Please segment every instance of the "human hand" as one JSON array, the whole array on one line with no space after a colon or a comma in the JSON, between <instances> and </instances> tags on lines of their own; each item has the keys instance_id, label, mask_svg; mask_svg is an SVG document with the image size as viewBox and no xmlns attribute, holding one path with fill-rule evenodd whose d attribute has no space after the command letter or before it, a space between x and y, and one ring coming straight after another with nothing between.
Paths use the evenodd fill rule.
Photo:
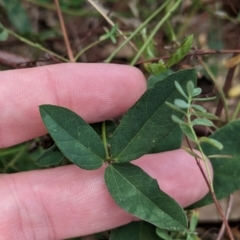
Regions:
<instances>
[{"instance_id":1,"label":"human hand","mask_svg":"<svg viewBox=\"0 0 240 240\"><path fill-rule=\"evenodd\" d=\"M132 67L112 64L84 64L70 63L27 69L4 71L0 73L0 110L1 114L0 131L0 148L8 147L45 134L46 130L39 115L39 104L53 104L69 108L78 114L90 123L106 120L123 114L137 101L146 89L146 82L141 72ZM135 220L135 218L118 207L108 192L104 182L104 168L91 171L85 171L74 165L70 165L52 169L32 171L0 176L0 184L1 207L0 216L0 239L61 239L85 235L117 227ZM133 163L144 169L148 174L157 179L161 189L170 195L184 207L202 198L208 191L206 184L193 157L182 150L146 155L135 161Z\"/></svg>"}]
</instances>

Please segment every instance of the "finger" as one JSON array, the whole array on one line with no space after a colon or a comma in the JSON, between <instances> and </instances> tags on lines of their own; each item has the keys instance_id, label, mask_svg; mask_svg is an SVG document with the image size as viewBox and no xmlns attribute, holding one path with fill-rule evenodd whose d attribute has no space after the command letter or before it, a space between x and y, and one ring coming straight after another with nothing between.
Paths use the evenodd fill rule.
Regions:
<instances>
[{"instance_id":1,"label":"finger","mask_svg":"<svg viewBox=\"0 0 240 240\"><path fill-rule=\"evenodd\" d=\"M103 168L92 171L85 171L73 165L39 171L35 171L2 176L0 183L1 208L0 219L0 239L62 239L94 233L114 228L132 221L133 217L117 206L109 194L105 185L103 176L104 172ZM182 150L175 151L158 154L147 155L134 162L149 173L152 177L156 178L162 189L173 197L183 206L191 204L204 196L207 192L207 187L193 157Z\"/></svg>"},{"instance_id":2,"label":"finger","mask_svg":"<svg viewBox=\"0 0 240 240\"><path fill-rule=\"evenodd\" d=\"M146 82L143 75L138 69L128 66L112 64L84 64L70 63L68 64L59 64L35 68L27 69L4 71L0 73L0 110L1 114L0 131L0 148L12 145L28 140L46 133L46 130L41 120L39 112L39 105L44 104L52 104L67 107L79 114L88 122L98 122L118 116L125 112L136 102L146 89Z\"/></svg>"}]
</instances>

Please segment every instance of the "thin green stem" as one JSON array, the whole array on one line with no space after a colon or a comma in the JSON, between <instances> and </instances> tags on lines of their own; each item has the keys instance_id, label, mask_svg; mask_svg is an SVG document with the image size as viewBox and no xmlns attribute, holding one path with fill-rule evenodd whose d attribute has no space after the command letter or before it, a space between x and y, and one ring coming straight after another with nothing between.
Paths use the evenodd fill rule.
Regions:
<instances>
[{"instance_id":1,"label":"thin green stem","mask_svg":"<svg viewBox=\"0 0 240 240\"><path fill-rule=\"evenodd\" d=\"M119 47L115 49L112 53L105 61L107 63L111 62L114 57L126 44L142 30L145 26L161 12L172 0L167 0L154 12L141 24L140 25L135 31L133 31L131 35L126 39L123 42Z\"/></svg>"},{"instance_id":2,"label":"thin green stem","mask_svg":"<svg viewBox=\"0 0 240 240\"><path fill-rule=\"evenodd\" d=\"M106 159L109 159L110 157L108 151L107 139L106 134L106 123L104 120L102 123L102 139L105 150Z\"/></svg>"},{"instance_id":3,"label":"thin green stem","mask_svg":"<svg viewBox=\"0 0 240 240\"><path fill-rule=\"evenodd\" d=\"M74 58L76 62L78 58L84 53L96 45L104 41L109 40L109 38L104 38L106 39L98 39L98 40L91 43L82 49L76 54ZM120 37L129 35L129 33L124 33L126 34L118 34L114 37L116 38L119 38Z\"/></svg>"},{"instance_id":4,"label":"thin green stem","mask_svg":"<svg viewBox=\"0 0 240 240\"><path fill-rule=\"evenodd\" d=\"M203 151L197 136L194 129L193 128L192 122L191 121L191 117L192 115L190 109L191 109L190 106L187 110L187 115L186 113L187 119L187 123L188 121L189 126L194 137L195 143L196 143L199 150L201 154L201 158L204 162L206 170L207 170L207 174L210 187L211 187L211 191L214 192L213 184L211 174L209 167L207 163L207 159ZM189 106L191 105L192 99L193 98L189 97L188 102Z\"/></svg>"},{"instance_id":5,"label":"thin green stem","mask_svg":"<svg viewBox=\"0 0 240 240\"><path fill-rule=\"evenodd\" d=\"M39 43L35 43L19 35L13 31L5 27L3 28L11 35L15 37L19 40L31 46L47 53L55 57L64 62L69 62L69 60L49 50L45 48L41 45Z\"/></svg>"},{"instance_id":6,"label":"thin green stem","mask_svg":"<svg viewBox=\"0 0 240 240\"><path fill-rule=\"evenodd\" d=\"M168 12L166 12L162 19L158 23L155 27L151 32L151 33L148 38L143 45L134 58L131 63L131 65L135 65L135 64L138 60L140 56L141 55L148 45L150 43L157 32L168 19L171 15L177 8L180 4L182 0L177 0L175 4L170 8Z\"/></svg>"},{"instance_id":7,"label":"thin green stem","mask_svg":"<svg viewBox=\"0 0 240 240\"><path fill-rule=\"evenodd\" d=\"M15 154L15 156L4 168L3 172L6 172L9 167L13 167L14 165L25 152L27 148L27 144L25 144L20 150L16 156Z\"/></svg>"},{"instance_id":8,"label":"thin green stem","mask_svg":"<svg viewBox=\"0 0 240 240\"><path fill-rule=\"evenodd\" d=\"M232 121L236 119L238 114L239 114L240 108L240 101L239 101L236 108L234 112L231 120L232 120Z\"/></svg>"},{"instance_id":9,"label":"thin green stem","mask_svg":"<svg viewBox=\"0 0 240 240\"><path fill-rule=\"evenodd\" d=\"M177 40L177 38L175 34L172 26L169 20L169 18L166 22L170 35L170 38L171 42L176 42Z\"/></svg>"}]
</instances>

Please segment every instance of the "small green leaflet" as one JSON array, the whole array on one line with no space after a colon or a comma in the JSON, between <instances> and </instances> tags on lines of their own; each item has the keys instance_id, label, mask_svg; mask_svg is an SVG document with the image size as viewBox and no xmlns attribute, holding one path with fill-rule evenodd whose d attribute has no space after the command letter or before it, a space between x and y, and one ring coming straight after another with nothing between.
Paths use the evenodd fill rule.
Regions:
<instances>
[{"instance_id":1,"label":"small green leaflet","mask_svg":"<svg viewBox=\"0 0 240 240\"><path fill-rule=\"evenodd\" d=\"M79 116L75 113L68 109L62 107L50 105L41 105L40 108L40 113L44 123L49 133L55 142L57 146L66 157L70 161L82 168L90 170L100 168L104 162L105 156L105 152L103 144L97 133Z\"/></svg>"},{"instance_id":2,"label":"small green leaflet","mask_svg":"<svg viewBox=\"0 0 240 240\"><path fill-rule=\"evenodd\" d=\"M206 156L212 155L216 155L217 158L210 158L214 171L214 178L213 185L215 194L218 200L219 199L229 196L232 193L240 188L240 120L236 120L229 123L215 132L209 138L219 141L223 146L222 150L216 148L208 143L203 143L201 144L203 151ZM209 204L213 202L212 198L210 194L208 194L201 200L194 204L189 207L189 209L197 208ZM226 157L217 157L219 155L226 155ZM232 158L229 157L232 156Z\"/></svg>"},{"instance_id":3,"label":"small green leaflet","mask_svg":"<svg viewBox=\"0 0 240 240\"><path fill-rule=\"evenodd\" d=\"M116 162L127 162L136 159L149 152L158 144L166 138L176 125L171 118L173 111L164 103L167 102L173 103L175 98L180 98L181 94L176 89L174 83L176 81L181 85L183 89L186 89L187 82L191 79L196 85L196 73L194 69L188 69L170 75L162 81L156 83L152 88L148 89L135 105L125 114L120 124L113 135L111 145L111 153ZM182 117L182 113L177 113L178 117Z\"/></svg>"},{"instance_id":4,"label":"small green leaflet","mask_svg":"<svg viewBox=\"0 0 240 240\"><path fill-rule=\"evenodd\" d=\"M49 166L58 164L64 159L64 155L62 153L55 144L53 146L47 149L36 161L38 165L43 166Z\"/></svg>"},{"instance_id":5,"label":"small green leaflet","mask_svg":"<svg viewBox=\"0 0 240 240\"><path fill-rule=\"evenodd\" d=\"M187 226L187 219L184 211L178 204L178 203L165 193L159 189L157 181L148 175L140 168L130 163L125 163L123 164L112 164L107 167L105 171L105 180L108 190L113 198L119 206L128 212L158 227L170 230L186 230Z\"/></svg>"}]
</instances>

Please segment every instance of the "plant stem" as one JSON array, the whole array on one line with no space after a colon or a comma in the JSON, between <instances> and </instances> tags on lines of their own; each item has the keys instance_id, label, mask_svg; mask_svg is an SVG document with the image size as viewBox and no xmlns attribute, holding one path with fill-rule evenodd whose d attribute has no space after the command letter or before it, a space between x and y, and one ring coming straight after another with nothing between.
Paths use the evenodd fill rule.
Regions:
<instances>
[{"instance_id":1,"label":"plant stem","mask_svg":"<svg viewBox=\"0 0 240 240\"><path fill-rule=\"evenodd\" d=\"M206 55L221 54L238 53L240 53L240 49L236 49L222 50L217 50L208 49L204 50L195 50L194 52L186 54L185 57L190 56L190 57L199 55ZM141 61L139 61L134 65L138 65L149 62L156 62L162 59L168 59L172 56L168 55L170 56L165 56L154 58L149 59Z\"/></svg>"},{"instance_id":2,"label":"plant stem","mask_svg":"<svg viewBox=\"0 0 240 240\"><path fill-rule=\"evenodd\" d=\"M201 172L208 187L212 198L215 205L222 219L224 224L226 227L227 232L230 240L234 240L234 238L228 223L226 218L218 201L214 192L212 192L211 187L203 169L201 165L199 160L195 157L196 162ZM187 142L192 152L193 150L190 144L188 137L186 137Z\"/></svg>"},{"instance_id":3,"label":"plant stem","mask_svg":"<svg viewBox=\"0 0 240 240\"><path fill-rule=\"evenodd\" d=\"M239 101L235 110L232 117L231 121L235 120L236 119L238 114L239 114L240 108L240 101Z\"/></svg>"},{"instance_id":4,"label":"plant stem","mask_svg":"<svg viewBox=\"0 0 240 240\"><path fill-rule=\"evenodd\" d=\"M11 161L5 166L4 167L3 172L5 173L9 167L13 167L14 165L25 152L27 148L28 145L26 143L25 145L21 147L19 151Z\"/></svg>"},{"instance_id":5,"label":"plant stem","mask_svg":"<svg viewBox=\"0 0 240 240\"><path fill-rule=\"evenodd\" d=\"M102 123L102 139L105 150L106 159L109 159L110 157L108 151L107 141L106 132L106 123L104 120Z\"/></svg>"},{"instance_id":6,"label":"plant stem","mask_svg":"<svg viewBox=\"0 0 240 240\"><path fill-rule=\"evenodd\" d=\"M166 22L170 35L170 38L171 42L177 42L177 39L172 26L169 20L169 18Z\"/></svg>"},{"instance_id":7,"label":"plant stem","mask_svg":"<svg viewBox=\"0 0 240 240\"><path fill-rule=\"evenodd\" d=\"M155 27L151 32L151 33L148 38L143 45L134 58L131 63L131 65L133 65L135 64L142 53L148 45L157 32L160 28L171 15L173 11L175 11L180 4L182 0L177 0L175 4L170 8L168 12L166 12L164 16Z\"/></svg>"},{"instance_id":8,"label":"plant stem","mask_svg":"<svg viewBox=\"0 0 240 240\"><path fill-rule=\"evenodd\" d=\"M219 94L224 106L226 116L226 120L228 123L229 119L229 114L228 107L227 105L225 96L221 88L218 86L217 81L215 78L215 77L210 70L206 65L201 59L200 57L196 56L199 61L202 65L211 78L218 91Z\"/></svg>"},{"instance_id":9,"label":"plant stem","mask_svg":"<svg viewBox=\"0 0 240 240\"><path fill-rule=\"evenodd\" d=\"M70 46L70 44L67 32L65 26L63 17L61 11L60 7L59 2L58 0L54 0L55 2L56 7L59 20L63 35L65 44L66 46L67 51L70 62L74 62L75 61L72 50Z\"/></svg>"},{"instance_id":10,"label":"plant stem","mask_svg":"<svg viewBox=\"0 0 240 240\"><path fill-rule=\"evenodd\" d=\"M115 55L136 35L153 19L171 2L171 0L167 0L152 14L134 31L132 33L120 46L116 49L112 53L105 61L107 63L111 62Z\"/></svg>"},{"instance_id":11,"label":"plant stem","mask_svg":"<svg viewBox=\"0 0 240 240\"><path fill-rule=\"evenodd\" d=\"M205 167L207 171L208 181L212 192L214 193L214 191L212 179L209 167L207 163L207 159L203 151L197 136L196 137L195 129L194 131L193 126L191 120L191 113L190 108L191 110L190 106L187 110L187 115L186 113L187 119L187 123L188 121L189 126L194 137L194 141L195 141L199 150L201 154L201 159L204 161ZM188 101L189 106L191 105L192 99L193 98L189 98Z\"/></svg>"},{"instance_id":12,"label":"plant stem","mask_svg":"<svg viewBox=\"0 0 240 240\"><path fill-rule=\"evenodd\" d=\"M55 57L64 62L69 62L69 60L45 48L41 45L37 43L35 43L19 35L13 31L4 27L5 30L8 31L9 34L15 37L22 42L23 42L31 46L47 53L50 55L54 56Z\"/></svg>"}]
</instances>

